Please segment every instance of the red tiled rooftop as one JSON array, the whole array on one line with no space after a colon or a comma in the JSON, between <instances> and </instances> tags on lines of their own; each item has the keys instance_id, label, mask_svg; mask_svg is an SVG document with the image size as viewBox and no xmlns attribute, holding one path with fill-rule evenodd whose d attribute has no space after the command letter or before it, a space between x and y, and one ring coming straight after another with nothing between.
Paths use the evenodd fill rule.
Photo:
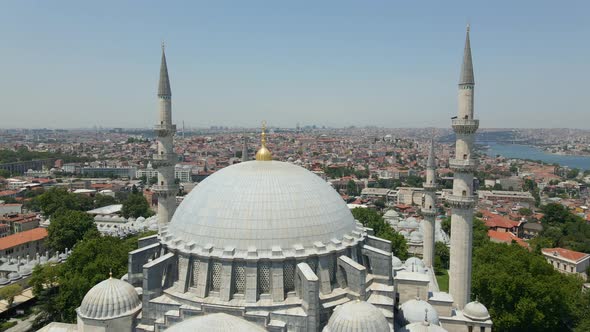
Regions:
<instances>
[{"instance_id":1,"label":"red tiled rooftop","mask_svg":"<svg viewBox=\"0 0 590 332\"><path fill-rule=\"evenodd\" d=\"M43 239L47 237L47 229L43 228L36 228L34 229L18 233L1 238L0 239L0 250L3 250L14 247L18 245L24 244L29 242L36 241Z\"/></svg>"},{"instance_id":2,"label":"red tiled rooftop","mask_svg":"<svg viewBox=\"0 0 590 332\"><path fill-rule=\"evenodd\" d=\"M513 240L517 242L520 246L527 248L529 247L528 243L509 232L501 232L493 230L488 230L488 237L497 241L497 242L501 242L510 244Z\"/></svg>"},{"instance_id":3,"label":"red tiled rooftop","mask_svg":"<svg viewBox=\"0 0 590 332\"><path fill-rule=\"evenodd\" d=\"M483 215L483 219L485 223L488 228L492 228L496 227L510 229L514 227L518 227L519 222L511 220L505 217L492 213L488 211L481 211Z\"/></svg>"},{"instance_id":4,"label":"red tiled rooftop","mask_svg":"<svg viewBox=\"0 0 590 332\"><path fill-rule=\"evenodd\" d=\"M589 256L590 256L590 254L588 254L571 250L563 248L545 248L541 250L545 254L552 255L557 254L557 255L569 260L577 262Z\"/></svg>"}]
</instances>

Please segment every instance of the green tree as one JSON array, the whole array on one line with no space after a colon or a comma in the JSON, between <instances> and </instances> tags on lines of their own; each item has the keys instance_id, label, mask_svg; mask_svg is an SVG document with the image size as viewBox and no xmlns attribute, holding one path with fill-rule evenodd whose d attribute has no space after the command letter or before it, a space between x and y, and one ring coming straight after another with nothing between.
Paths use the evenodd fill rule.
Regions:
<instances>
[{"instance_id":1,"label":"green tree","mask_svg":"<svg viewBox=\"0 0 590 332\"><path fill-rule=\"evenodd\" d=\"M480 218L475 217L472 224L473 230L473 246L479 246L486 243L489 239L488 234L487 236L488 229L484 222ZM441 225L442 229L446 233L450 235L451 233L451 217L446 217L441 221Z\"/></svg>"},{"instance_id":2,"label":"green tree","mask_svg":"<svg viewBox=\"0 0 590 332\"><path fill-rule=\"evenodd\" d=\"M94 205L93 199L85 195L81 195L70 193L65 188L53 187L33 199L34 203L33 206L38 206L45 216L51 216L56 212L61 209L84 211L87 211L92 209Z\"/></svg>"},{"instance_id":3,"label":"green tree","mask_svg":"<svg viewBox=\"0 0 590 332\"><path fill-rule=\"evenodd\" d=\"M525 208L522 208L518 209L518 213L519 215L527 217L533 215L533 211L530 210L532 209Z\"/></svg>"},{"instance_id":4,"label":"green tree","mask_svg":"<svg viewBox=\"0 0 590 332\"><path fill-rule=\"evenodd\" d=\"M23 289L21 285L19 284L14 284L6 286L0 288L0 299L6 300L8 303L8 307L12 306L15 297L21 293Z\"/></svg>"},{"instance_id":5,"label":"green tree","mask_svg":"<svg viewBox=\"0 0 590 332\"><path fill-rule=\"evenodd\" d=\"M444 232L449 235L450 235L451 225L451 217L446 217L442 219L441 223L441 227Z\"/></svg>"},{"instance_id":6,"label":"green tree","mask_svg":"<svg viewBox=\"0 0 590 332\"><path fill-rule=\"evenodd\" d=\"M41 304L42 312L36 323L40 325L46 321L75 322L76 318L75 310L80 304L85 294L96 284L108 278L109 271L112 271L113 276L118 278L127 272L128 252L137 248L137 240L139 236L135 236L128 239L123 239L107 236L85 236L75 247L65 263L58 266L47 265L36 267L33 271L31 282L33 292Z\"/></svg>"},{"instance_id":7,"label":"green tree","mask_svg":"<svg viewBox=\"0 0 590 332\"><path fill-rule=\"evenodd\" d=\"M478 247L483 245L489 242L488 232L488 228L482 220L478 218L474 218L473 221L473 247Z\"/></svg>"},{"instance_id":8,"label":"green tree","mask_svg":"<svg viewBox=\"0 0 590 332\"><path fill-rule=\"evenodd\" d=\"M543 223L554 224L558 224L570 222L576 222L583 221L583 219L573 214L564 206L560 204L556 203L551 203L541 207L541 211L544 215L541 220Z\"/></svg>"},{"instance_id":9,"label":"green tree","mask_svg":"<svg viewBox=\"0 0 590 332\"><path fill-rule=\"evenodd\" d=\"M566 174L566 178L570 179L574 179L575 178L579 175L580 171L578 168L576 168L568 170Z\"/></svg>"},{"instance_id":10,"label":"green tree","mask_svg":"<svg viewBox=\"0 0 590 332\"><path fill-rule=\"evenodd\" d=\"M114 197L108 195L98 194L95 196L94 203L94 208L97 208L111 205L116 204L118 204L118 200Z\"/></svg>"},{"instance_id":11,"label":"green tree","mask_svg":"<svg viewBox=\"0 0 590 332\"><path fill-rule=\"evenodd\" d=\"M358 191L356 184L354 180L349 180L347 184L347 195L352 196L356 196L359 194Z\"/></svg>"},{"instance_id":12,"label":"green tree","mask_svg":"<svg viewBox=\"0 0 590 332\"><path fill-rule=\"evenodd\" d=\"M8 170L0 169L0 177L7 178L8 178L12 175L11 174Z\"/></svg>"},{"instance_id":13,"label":"green tree","mask_svg":"<svg viewBox=\"0 0 590 332\"><path fill-rule=\"evenodd\" d=\"M372 209L362 208L356 208L352 210L353 217L360 222L366 227L373 229L375 236L391 241L392 245L392 251L394 255L403 260L408 259L408 246L404 236L396 232L389 224L385 222L382 216L376 211Z\"/></svg>"},{"instance_id":14,"label":"green tree","mask_svg":"<svg viewBox=\"0 0 590 332\"><path fill-rule=\"evenodd\" d=\"M409 175L404 181L409 187L416 187L418 188L422 187L422 182L423 184L424 180L422 177L413 175Z\"/></svg>"},{"instance_id":15,"label":"green tree","mask_svg":"<svg viewBox=\"0 0 590 332\"><path fill-rule=\"evenodd\" d=\"M150 209L149 204L144 196L140 193L131 193L124 202L121 210L121 214L126 218L130 218L131 217L135 218L142 217L148 217L154 214Z\"/></svg>"},{"instance_id":16,"label":"green tree","mask_svg":"<svg viewBox=\"0 0 590 332\"><path fill-rule=\"evenodd\" d=\"M36 296L38 305L40 310L38 315L35 319L33 325L34 331L39 329L48 323L55 320L60 320L61 314L55 302L55 299L59 291L58 284L59 286L60 265L54 264L39 264L34 267L29 284L32 288L33 295Z\"/></svg>"},{"instance_id":17,"label":"green tree","mask_svg":"<svg viewBox=\"0 0 590 332\"><path fill-rule=\"evenodd\" d=\"M488 242L474 249L472 293L488 308L493 321L495 331L567 331L583 321L590 307L584 301L581 290L582 282L578 277L564 275L556 271L542 256L534 254L519 246Z\"/></svg>"},{"instance_id":18,"label":"green tree","mask_svg":"<svg viewBox=\"0 0 590 332\"><path fill-rule=\"evenodd\" d=\"M448 247L445 243L441 242L435 242L435 256L434 267L436 274L440 274L444 273L444 270L448 270L449 266L450 258L450 251Z\"/></svg>"},{"instance_id":19,"label":"green tree","mask_svg":"<svg viewBox=\"0 0 590 332\"><path fill-rule=\"evenodd\" d=\"M75 244L85 236L88 232L92 230L96 231L96 226L92 217L88 214L84 212L72 210L60 210L59 212L55 213L51 219L51 222L48 228L48 236L46 244L51 250L63 252L67 248L73 248Z\"/></svg>"}]
</instances>

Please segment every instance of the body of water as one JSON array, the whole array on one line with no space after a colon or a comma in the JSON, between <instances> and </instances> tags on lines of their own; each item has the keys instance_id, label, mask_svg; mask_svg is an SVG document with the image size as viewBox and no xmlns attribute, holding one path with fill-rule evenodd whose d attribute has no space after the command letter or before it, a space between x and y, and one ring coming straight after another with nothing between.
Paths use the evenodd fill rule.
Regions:
<instances>
[{"instance_id":1,"label":"body of water","mask_svg":"<svg viewBox=\"0 0 590 332\"><path fill-rule=\"evenodd\" d=\"M581 156L559 155L548 153L538 148L532 146L513 144L501 144L489 142L484 143L490 147L486 150L486 154L490 156L500 155L507 158L529 159L534 160L540 160L546 163L552 164L553 163L557 163L562 166L567 166L571 168L578 168L583 170L590 169L590 156Z\"/></svg>"}]
</instances>

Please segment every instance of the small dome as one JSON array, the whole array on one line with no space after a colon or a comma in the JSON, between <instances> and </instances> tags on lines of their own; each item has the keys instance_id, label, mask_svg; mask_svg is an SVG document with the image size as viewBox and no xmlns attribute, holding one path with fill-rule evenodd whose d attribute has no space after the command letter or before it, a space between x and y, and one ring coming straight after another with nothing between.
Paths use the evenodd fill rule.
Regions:
<instances>
[{"instance_id":1,"label":"small dome","mask_svg":"<svg viewBox=\"0 0 590 332\"><path fill-rule=\"evenodd\" d=\"M423 238L421 233L417 231L415 231L411 233L410 238L410 242L418 243L423 242Z\"/></svg>"},{"instance_id":2,"label":"small dome","mask_svg":"<svg viewBox=\"0 0 590 332\"><path fill-rule=\"evenodd\" d=\"M448 332L447 330L438 325L431 324L427 322L415 322L417 323L412 323L405 326L401 331L404 332Z\"/></svg>"},{"instance_id":3,"label":"small dome","mask_svg":"<svg viewBox=\"0 0 590 332\"><path fill-rule=\"evenodd\" d=\"M403 263L402 262L398 257L394 256L392 256L392 266L394 269L403 267Z\"/></svg>"},{"instance_id":4,"label":"small dome","mask_svg":"<svg viewBox=\"0 0 590 332\"><path fill-rule=\"evenodd\" d=\"M323 332L355 332L359 331L376 332L389 332L390 330L389 323L381 311L373 305L367 302L361 301L351 301L336 308L331 316L327 325L323 330Z\"/></svg>"},{"instance_id":5,"label":"small dome","mask_svg":"<svg viewBox=\"0 0 590 332\"><path fill-rule=\"evenodd\" d=\"M222 313L214 313L188 319L174 325L165 330L169 332L200 331L221 332L231 331L240 332L265 332L266 329L243 319L230 315Z\"/></svg>"},{"instance_id":6,"label":"small dome","mask_svg":"<svg viewBox=\"0 0 590 332\"><path fill-rule=\"evenodd\" d=\"M401 305L402 314L405 320L409 323L421 323L425 322L425 318L427 319L428 323L438 325L439 323L439 319L437 311L427 302L420 299L413 299L407 301Z\"/></svg>"},{"instance_id":7,"label":"small dome","mask_svg":"<svg viewBox=\"0 0 590 332\"><path fill-rule=\"evenodd\" d=\"M410 228L414 229L419 227L420 226L416 219L412 217L411 217L407 219L408 224L408 228Z\"/></svg>"},{"instance_id":8,"label":"small dome","mask_svg":"<svg viewBox=\"0 0 590 332\"><path fill-rule=\"evenodd\" d=\"M9 281L11 280L6 279L8 278L0 277L0 285L5 285L11 282Z\"/></svg>"},{"instance_id":9,"label":"small dome","mask_svg":"<svg viewBox=\"0 0 590 332\"><path fill-rule=\"evenodd\" d=\"M394 210L390 209L385 213L383 217L386 219L391 218L395 218L399 217L399 213Z\"/></svg>"},{"instance_id":10,"label":"small dome","mask_svg":"<svg viewBox=\"0 0 590 332\"><path fill-rule=\"evenodd\" d=\"M20 279L21 277L21 275L17 272L10 272L8 275L8 279L12 280L11 281Z\"/></svg>"},{"instance_id":11,"label":"small dome","mask_svg":"<svg viewBox=\"0 0 590 332\"><path fill-rule=\"evenodd\" d=\"M399 234L405 237L409 236L409 233L405 230L403 230L399 232Z\"/></svg>"},{"instance_id":12,"label":"small dome","mask_svg":"<svg viewBox=\"0 0 590 332\"><path fill-rule=\"evenodd\" d=\"M81 305L77 310L79 315L84 318L97 319L111 319L133 314L141 308L141 302L137 293L132 285L126 282L111 277L99 283L90 289L83 299Z\"/></svg>"},{"instance_id":13,"label":"small dome","mask_svg":"<svg viewBox=\"0 0 590 332\"><path fill-rule=\"evenodd\" d=\"M465 306L463 310L463 314L467 317L473 320L486 320L490 319L490 316L488 311L486 307L482 304L476 300L469 303Z\"/></svg>"},{"instance_id":14,"label":"small dome","mask_svg":"<svg viewBox=\"0 0 590 332\"><path fill-rule=\"evenodd\" d=\"M404 264L405 266L411 268L413 264L416 267L420 267L425 268L425 266L424 262L420 259L416 257L411 257L407 259Z\"/></svg>"},{"instance_id":15,"label":"small dome","mask_svg":"<svg viewBox=\"0 0 590 332\"><path fill-rule=\"evenodd\" d=\"M23 276L27 276L32 274L32 270L28 267L26 266L21 269L21 275Z\"/></svg>"}]
</instances>

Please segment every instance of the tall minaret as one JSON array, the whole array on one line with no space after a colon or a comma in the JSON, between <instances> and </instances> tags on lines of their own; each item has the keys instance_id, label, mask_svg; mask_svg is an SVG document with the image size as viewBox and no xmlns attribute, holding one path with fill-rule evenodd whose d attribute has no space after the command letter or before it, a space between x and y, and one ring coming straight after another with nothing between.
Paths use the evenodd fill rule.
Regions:
<instances>
[{"instance_id":1,"label":"tall minaret","mask_svg":"<svg viewBox=\"0 0 590 332\"><path fill-rule=\"evenodd\" d=\"M434 152L434 139L431 139L426 171L426 181L423 185L425 193L423 198L421 211L424 218L424 226L423 230L424 234L423 241L423 261L427 267L432 267L434 262L435 241L435 237L434 233L435 229L436 205L436 191L437 187L436 180L436 168Z\"/></svg>"},{"instance_id":2,"label":"tall minaret","mask_svg":"<svg viewBox=\"0 0 590 332\"><path fill-rule=\"evenodd\" d=\"M469 35L469 26L467 26L466 40L459 84L458 101L458 116L452 119L452 126L456 136L455 158L448 161L454 172L453 193L447 199L452 211L451 224L451 246L450 250L449 291L453 298L456 306L461 310L470 300L472 256L472 245L473 231L472 227L474 210L477 198L474 194L473 185L473 173L476 167L476 162L472 154L475 134L479 125L479 120L474 120L474 78Z\"/></svg>"},{"instance_id":3,"label":"tall minaret","mask_svg":"<svg viewBox=\"0 0 590 332\"><path fill-rule=\"evenodd\" d=\"M249 160L248 152L247 139L246 133L244 132L243 140L242 155L242 162L245 162Z\"/></svg>"},{"instance_id":4,"label":"tall minaret","mask_svg":"<svg viewBox=\"0 0 590 332\"><path fill-rule=\"evenodd\" d=\"M175 176L174 169L178 158L174 152L173 139L176 129L176 125L172 124L171 103L171 93L169 77L167 67L164 45L162 43L162 53L158 92L159 114L159 122L155 127L155 132L157 136L158 147L157 152L153 157L154 161L154 165L158 172L158 182L153 188L157 194L158 200L158 225L164 225L170 221L176 209L176 194L178 191L178 187L175 183Z\"/></svg>"}]
</instances>

